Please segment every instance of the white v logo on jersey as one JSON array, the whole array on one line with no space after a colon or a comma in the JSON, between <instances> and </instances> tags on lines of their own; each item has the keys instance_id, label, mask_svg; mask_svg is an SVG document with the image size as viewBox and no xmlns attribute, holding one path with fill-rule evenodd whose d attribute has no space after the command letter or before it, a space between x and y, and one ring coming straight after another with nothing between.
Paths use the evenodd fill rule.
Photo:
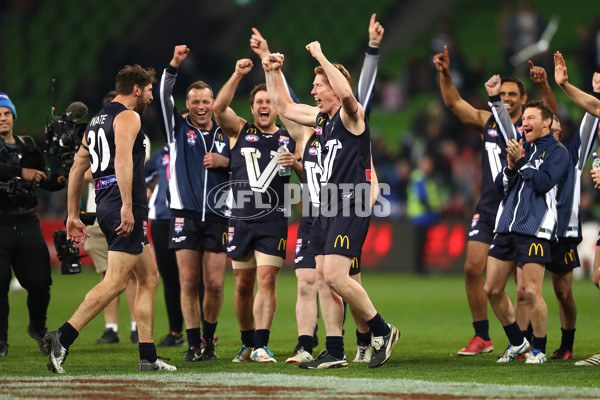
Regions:
<instances>
[{"instance_id":1,"label":"white v logo on jersey","mask_svg":"<svg viewBox=\"0 0 600 400\"><path fill-rule=\"evenodd\" d=\"M214 144L216 147L218 152L221 154L225 146L225 143L223 142L214 142Z\"/></svg>"},{"instance_id":2,"label":"white v logo on jersey","mask_svg":"<svg viewBox=\"0 0 600 400\"><path fill-rule=\"evenodd\" d=\"M312 161L304 161L304 167L306 175L306 179L311 203L316 207L318 207L320 203L319 199L321 186L320 182L319 177L322 173L320 166L316 163Z\"/></svg>"},{"instance_id":3,"label":"white v logo on jersey","mask_svg":"<svg viewBox=\"0 0 600 400\"><path fill-rule=\"evenodd\" d=\"M269 163L263 171L260 171L260 167L258 161L261 157L261 153L258 149L246 147L241 149L241 154L245 157L247 173L251 189L257 192L264 193L267 189L278 171L278 159L276 151L271 151L270 154L271 159Z\"/></svg>"},{"instance_id":4,"label":"white v logo on jersey","mask_svg":"<svg viewBox=\"0 0 600 400\"><path fill-rule=\"evenodd\" d=\"M322 171L321 180L321 184L326 184L331 176L332 171L335 160L337 153L342 147L342 143L337 139L331 139L326 142L325 147L328 151L324 159L322 158L323 152L319 144L317 142L317 146L319 165Z\"/></svg>"}]
</instances>

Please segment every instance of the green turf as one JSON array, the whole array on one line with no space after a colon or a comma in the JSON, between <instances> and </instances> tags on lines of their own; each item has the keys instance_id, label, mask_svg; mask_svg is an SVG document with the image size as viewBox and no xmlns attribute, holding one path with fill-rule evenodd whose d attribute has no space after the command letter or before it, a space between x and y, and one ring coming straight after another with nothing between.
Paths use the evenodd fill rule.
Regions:
<instances>
[{"instance_id":1,"label":"green turf","mask_svg":"<svg viewBox=\"0 0 600 400\"><path fill-rule=\"evenodd\" d=\"M549 386L598 387L597 367L575 367L572 361L550 361L544 365L524 365L522 361L499 366L494 361L508 343L501 327L490 310L490 330L495 343L495 350L492 354L473 357L459 357L455 354L468 340L472 334L471 322L464 292L463 276L443 275L422 278L401 274L366 273L364 284L377 308L388 321L397 325L403 334L390 361L380 369L370 370L364 365L350 363L349 370L327 371L306 371L283 363L294 347L297 336L294 313L296 291L294 274L285 270L280 277L278 289L278 309L272 331L270 345L279 363L260 365L251 363L235 364L230 362L239 344L239 332L233 310L233 276L229 271L226 277L226 294L217 332L220 342L217 352L219 360L209 363L182 363L182 348L159 348L159 355L169 357L181 372L213 373L218 372L254 372L353 377L421 379L431 381L531 384ZM64 367L69 375L110 374L124 374L136 371L137 349L128 339L128 315L123 297L120 312L120 331L122 343L115 345L95 345L94 341L99 337L103 328L103 318L99 316L87 326L73 346ZM0 376L51 376L45 367L46 359L27 335L26 291L9 294L11 308L9 338L9 357L0 360ZM579 312L575 346L575 358L585 358L599 350L600 344L597 334L600 323L597 317L598 291L588 280L574 282L574 290ZM54 330L69 317L88 289L96 283L98 275L91 271L84 271L81 275L63 276L55 270L51 304L48 315L48 326ZM548 354L558 347L560 339L560 327L556 301L553 296L550 280L546 279L544 288L549 309L548 336ZM168 331L161 286L159 288L155 327L155 340L159 340ZM354 358L355 344L353 323L347 320L345 341L348 357ZM321 321L319 326L320 351L323 347L325 332ZM514 283L510 282L508 292L514 294Z\"/></svg>"}]
</instances>

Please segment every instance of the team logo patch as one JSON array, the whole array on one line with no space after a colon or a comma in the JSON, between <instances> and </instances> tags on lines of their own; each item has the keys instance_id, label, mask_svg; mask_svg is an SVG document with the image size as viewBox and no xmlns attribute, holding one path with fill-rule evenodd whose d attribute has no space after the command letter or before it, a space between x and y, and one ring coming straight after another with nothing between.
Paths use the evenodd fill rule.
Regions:
<instances>
[{"instance_id":1,"label":"team logo patch","mask_svg":"<svg viewBox=\"0 0 600 400\"><path fill-rule=\"evenodd\" d=\"M309 154L314 156L318 154L316 153L318 153L316 148L315 147L311 147L309 150Z\"/></svg>"},{"instance_id":2,"label":"team logo patch","mask_svg":"<svg viewBox=\"0 0 600 400\"><path fill-rule=\"evenodd\" d=\"M296 249L295 254L297 255L299 252L301 248L302 244L302 238L298 238L297 241L296 245Z\"/></svg>"},{"instance_id":3,"label":"team logo patch","mask_svg":"<svg viewBox=\"0 0 600 400\"><path fill-rule=\"evenodd\" d=\"M259 139L260 138L256 135L252 134L245 136L245 140L249 142L257 142Z\"/></svg>"},{"instance_id":4,"label":"team logo patch","mask_svg":"<svg viewBox=\"0 0 600 400\"><path fill-rule=\"evenodd\" d=\"M476 225L478 223L480 216L480 214L474 214L474 215L472 219L471 228L473 229Z\"/></svg>"},{"instance_id":5,"label":"team logo patch","mask_svg":"<svg viewBox=\"0 0 600 400\"><path fill-rule=\"evenodd\" d=\"M285 136L281 136L280 134L278 141L281 142L282 142L287 146L289 143L289 137Z\"/></svg>"},{"instance_id":6,"label":"team logo patch","mask_svg":"<svg viewBox=\"0 0 600 400\"><path fill-rule=\"evenodd\" d=\"M195 145L197 140L197 134L193 131L195 130L190 130L187 134L187 141L189 145Z\"/></svg>"},{"instance_id":7,"label":"team logo patch","mask_svg":"<svg viewBox=\"0 0 600 400\"><path fill-rule=\"evenodd\" d=\"M184 218L176 218L175 220L174 229L177 234L181 233L183 229L184 223Z\"/></svg>"},{"instance_id":8,"label":"team logo patch","mask_svg":"<svg viewBox=\"0 0 600 400\"><path fill-rule=\"evenodd\" d=\"M170 156L169 154L165 154L164 156L163 154L163 157L161 161L162 166L166 166L169 162L170 160Z\"/></svg>"},{"instance_id":9,"label":"team logo patch","mask_svg":"<svg viewBox=\"0 0 600 400\"><path fill-rule=\"evenodd\" d=\"M234 237L234 227L229 227L228 232L228 242L231 243Z\"/></svg>"},{"instance_id":10,"label":"team logo patch","mask_svg":"<svg viewBox=\"0 0 600 400\"><path fill-rule=\"evenodd\" d=\"M322 127L318 126L316 127L315 128L315 133L318 135L322 135Z\"/></svg>"},{"instance_id":11,"label":"team logo patch","mask_svg":"<svg viewBox=\"0 0 600 400\"><path fill-rule=\"evenodd\" d=\"M498 135L498 131L495 129L489 129L488 132L489 136L493 137L497 137Z\"/></svg>"}]
</instances>

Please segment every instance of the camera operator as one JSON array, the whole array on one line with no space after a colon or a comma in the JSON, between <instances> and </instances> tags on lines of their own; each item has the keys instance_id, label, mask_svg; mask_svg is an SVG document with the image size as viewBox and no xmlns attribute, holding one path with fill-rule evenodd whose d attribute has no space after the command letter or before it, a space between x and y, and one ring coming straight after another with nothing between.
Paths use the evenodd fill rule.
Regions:
<instances>
[{"instance_id":1,"label":"camera operator","mask_svg":"<svg viewBox=\"0 0 600 400\"><path fill-rule=\"evenodd\" d=\"M8 299L9 284L11 279L11 268L19 282L28 292L27 302L29 313L29 325L26 331L38 344L43 353L48 354L41 342L46 330L46 314L50 298L51 273L49 252L43 236L36 210L37 202L35 191L37 186L50 191L56 191L64 188L65 177L61 176L54 181L49 181L45 172L45 165L43 156L32 137L13 135L13 126L17 116L15 106L6 94L0 92L0 235L1 239L0 244L0 357L7 357L7 342L9 306Z\"/></svg>"}]
</instances>

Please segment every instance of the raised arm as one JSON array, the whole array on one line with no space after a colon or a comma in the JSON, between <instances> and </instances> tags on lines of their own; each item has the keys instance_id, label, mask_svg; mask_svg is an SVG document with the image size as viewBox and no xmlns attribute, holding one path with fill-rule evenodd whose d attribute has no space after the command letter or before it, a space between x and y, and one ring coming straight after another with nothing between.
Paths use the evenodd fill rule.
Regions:
<instances>
[{"instance_id":1,"label":"raised arm","mask_svg":"<svg viewBox=\"0 0 600 400\"><path fill-rule=\"evenodd\" d=\"M537 66L535 66L531 60L529 60L530 74L530 79L537 85L542 97L542 101L552 109L555 114L558 112L558 105L554 94L550 86L548 81L546 72L544 68Z\"/></svg>"},{"instance_id":2,"label":"raised arm","mask_svg":"<svg viewBox=\"0 0 600 400\"><path fill-rule=\"evenodd\" d=\"M216 98L213 106L213 110L218 124L225 133L232 139L236 139L241 129L246 122L245 120L237 115L234 110L229 107L240 81L252 68L254 63L249 59L241 59L236 62L236 67L234 72L228 81L223 85ZM230 142L232 148L236 142Z\"/></svg>"},{"instance_id":3,"label":"raised arm","mask_svg":"<svg viewBox=\"0 0 600 400\"><path fill-rule=\"evenodd\" d=\"M316 118L319 112L318 107L312 107L307 105L294 103L286 86L281 70L284 59L283 55L279 53L269 54L269 55L263 59L262 64L265 71L265 76L268 92L270 97L278 111L279 115L298 124L311 127L316 126ZM290 133L296 142L303 141L307 138L299 137L292 132Z\"/></svg>"},{"instance_id":4,"label":"raised arm","mask_svg":"<svg viewBox=\"0 0 600 400\"><path fill-rule=\"evenodd\" d=\"M320 43L316 41L308 44L306 47L311 54L321 65L334 92L341 102L342 109L340 113L341 119L346 129L350 132L356 135L361 135L365 128L364 110L353 95L351 86L343 75L325 56L321 49Z\"/></svg>"},{"instance_id":5,"label":"raised arm","mask_svg":"<svg viewBox=\"0 0 600 400\"><path fill-rule=\"evenodd\" d=\"M475 109L461 97L457 89L453 83L449 70L450 60L447 46L444 46L444 52L436 54L433 58L433 62L439 73L440 85L441 92L444 103L465 125L481 130L491 115L489 111Z\"/></svg>"},{"instance_id":6,"label":"raised arm","mask_svg":"<svg viewBox=\"0 0 600 400\"><path fill-rule=\"evenodd\" d=\"M379 47L384 33L384 29L379 22L376 21L376 14L372 14L369 26L369 41L359 79L357 94L357 101L361 104L368 116L373 95L379 58Z\"/></svg>"},{"instance_id":7,"label":"raised arm","mask_svg":"<svg viewBox=\"0 0 600 400\"><path fill-rule=\"evenodd\" d=\"M510 115L506 109L500 97L501 80L499 75L494 75L485 84L486 91L488 92L489 98L488 104L498 124L506 143L511 139L517 139L517 133Z\"/></svg>"},{"instance_id":8,"label":"raised arm","mask_svg":"<svg viewBox=\"0 0 600 400\"><path fill-rule=\"evenodd\" d=\"M174 120L175 106L172 94L176 79L178 69L180 65L186 58L190 50L186 45L179 45L174 48L173 57L169 64L162 74L159 86L159 98L167 141L171 143L175 140L174 135Z\"/></svg>"},{"instance_id":9,"label":"raised arm","mask_svg":"<svg viewBox=\"0 0 600 400\"><path fill-rule=\"evenodd\" d=\"M559 51L554 54L555 70L555 81L574 103L587 112L597 117L600 117L600 101L593 96L586 93L572 85L568 81L568 76L566 64L562 55Z\"/></svg>"}]
</instances>

